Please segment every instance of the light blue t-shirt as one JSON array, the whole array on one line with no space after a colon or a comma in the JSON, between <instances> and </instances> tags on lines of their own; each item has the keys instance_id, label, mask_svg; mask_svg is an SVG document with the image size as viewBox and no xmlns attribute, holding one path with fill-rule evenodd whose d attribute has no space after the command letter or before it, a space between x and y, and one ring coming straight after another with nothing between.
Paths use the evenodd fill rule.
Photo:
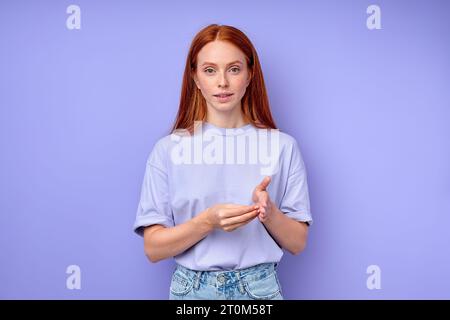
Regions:
<instances>
[{"instance_id":1,"label":"light blue t-shirt","mask_svg":"<svg viewBox=\"0 0 450 320\"><path fill-rule=\"evenodd\" d=\"M282 212L294 220L312 223L308 190L306 169L296 140L291 136L276 129L261 129L248 124L240 128L221 128L207 122L197 122L198 126L192 136L183 132L176 132L159 139L148 157L133 231L143 236L143 227L158 224L170 227L186 222L209 207L219 203L231 203L243 205L253 205L252 194L255 187L267 176L271 176L271 181L267 189L271 199ZM230 232L217 229L191 247L174 258L177 263L194 270L232 270L250 267L258 264L280 261L283 251L256 216L251 222Z\"/></svg>"}]
</instances>

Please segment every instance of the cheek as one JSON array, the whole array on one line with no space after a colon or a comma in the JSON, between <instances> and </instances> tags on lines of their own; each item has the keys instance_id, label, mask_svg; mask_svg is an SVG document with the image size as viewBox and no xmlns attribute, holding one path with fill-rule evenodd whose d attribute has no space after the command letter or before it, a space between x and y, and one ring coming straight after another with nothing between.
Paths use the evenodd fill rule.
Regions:
<instances>
[{"instance_id":1,"label":"cheek","mask_svg":"<svg viewBox=\"0 0 450 320\"><path fill-rule=\"evenodd\" d=\"M205 93L210 93L214 92L215 88L213 81L211 79L203 78L204 79L199 79L199 83L201 90Z\"/></svg>"},{"instance_id":2,"label":"cheek","mask_svg":"<svg viewBox=\"0 0 450 320\"><path fill-rule=\"evenodd\" d=\"M242 92L245 92L247 83L246 84L246 79L245 77L241 77L236 79L235 80L233 84L236 89Z\"/></svg>"}]
</instances>

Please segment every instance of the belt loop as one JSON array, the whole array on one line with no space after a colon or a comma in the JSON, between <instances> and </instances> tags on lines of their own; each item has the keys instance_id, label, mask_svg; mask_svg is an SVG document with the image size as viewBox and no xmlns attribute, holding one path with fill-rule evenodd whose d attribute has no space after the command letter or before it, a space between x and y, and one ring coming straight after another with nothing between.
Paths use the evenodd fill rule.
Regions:
<instances>
[{"instance_id":1,"label":"belt loop","mask_svg":"<svg viewBox=\"0 0 450 320\"><path fill-rule=\"evenodd\" d=\"M238 277L239 285L239 289L241 293L241 294L245 294L245 291L243 281L240 274L239 270L237 270L236 273L237 279Z\"/></svg>"},{"instance_id":2,"label":"belt loop","mask_svg":"<svg viewBox=\"0 0 450 320\"><path fill-rule=\"evenodd\" d=\"M197 291L199 288L200 279L202 271L196 271L195 279L194 283L194 287Z\"/></svg>"}]
</instances>

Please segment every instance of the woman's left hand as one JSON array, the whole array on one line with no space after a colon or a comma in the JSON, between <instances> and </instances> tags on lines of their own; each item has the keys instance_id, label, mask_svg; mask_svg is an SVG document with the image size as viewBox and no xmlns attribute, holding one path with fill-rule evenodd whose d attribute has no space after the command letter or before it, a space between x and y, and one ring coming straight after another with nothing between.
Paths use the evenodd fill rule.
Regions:
<instances>
[{"instance_id":1,"label":"woman's left hand","mask_svg":"<svg viewBox=\"0 0 450 320\"><path fill-rule=\"evenodd\" d=\"M270 184L271 178L270 176L266 176L261 183L257 186L255 188L252 195L252 199L255 204L260 206L259 213L258 217L261 222L267 222L273 214L273 204L270 198L269 194L266 189L269 184Z\"/></svg>"}]
</instances>

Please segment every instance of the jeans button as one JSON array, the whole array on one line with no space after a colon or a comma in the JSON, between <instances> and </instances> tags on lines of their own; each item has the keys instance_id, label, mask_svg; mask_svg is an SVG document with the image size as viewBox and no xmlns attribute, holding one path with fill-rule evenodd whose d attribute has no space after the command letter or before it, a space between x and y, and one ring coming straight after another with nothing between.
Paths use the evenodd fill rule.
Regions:
<instances>
[{"instance_id":1,"label":"jeans button","mask_svg":"<svg viewBox=\"0 0 450 320\"><path fill-rule=\"evenodd\" d=\"M225 282L225 278L223 274L221 274L218 276L218 280L220 283L224 283Z\"/></svg>"}]
</instances>

